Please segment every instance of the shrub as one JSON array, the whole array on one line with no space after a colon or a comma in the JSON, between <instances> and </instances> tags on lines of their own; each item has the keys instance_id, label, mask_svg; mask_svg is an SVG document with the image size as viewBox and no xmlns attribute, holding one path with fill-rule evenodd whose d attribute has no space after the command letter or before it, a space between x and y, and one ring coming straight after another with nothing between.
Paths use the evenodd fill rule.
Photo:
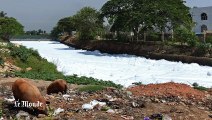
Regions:
<instances>
[{"instance_id":1,"label":"shrub","mask_svg":"<svg viewBox=\"0 0 212 120\"><path fill-rule=\"evenodd\" d=\"M199 45L198 43L197 49L195 51L195 55L198 56L203 56L208 53L210 53L208 52L212 49L212 45L209 43L200 43Z\"/></svg>"},{"instance_id":2,"label":"shrub","mask_svg":"<svg viewBox=\"0 0 212 120\"><path fill-rule=\"evenodd\" d=\"M174 36L175 34L175 39L176 39L180 42L182 43L180 44L187 43L189 46L194 47L196 46L198 42L197 43L198 39L194 32L192 32L192 31L182 27L179 28L175 29L175 33Z\"/></svg>"},{"instance_id":3,"label":"shrub","mask_svg":"<svg viewBox=\"0 0 212 120\"><path fill-rule=\"evenodd\" d=\"M95 92L103 90L105 87L100 85L86 85L88 86L84 86L80 88L79 89L80 92Z\"/></svg>"},{"instance_id":4,"label":"shrub","mask_svg":"<svg viewBox=\"0 0 212 120\"><path fill-rule=\"evenodd\" d=\"M14 46L12 47L10 47L11 52L10 53L11 56L20 58L20 60L22 60L24 62L27 60L30 55L30 53L28 49L27 49L23 46L18 47Z\"/></svg>"},{"instance_id":5,"label":"shrub","mask_svg":"<svg viewBox=\"0 0 212 120\"><path fill-rule=\"evenodd\" d=\"M65 76L64 79L68 81L67 82L72 84L87 85L100 85L108 87L112 87L119 88L119 89L123 87L122 85L113 83L112 81L106 81L100 80L90 77L89 78L84 76L80 77L76 76L78 75L75 75L71 76Z\"/></svg>"},{"instance_id":6,"label":"shrub","mask_svg":"<svg viewBox=\"0 0 212 120\"><path fill-rule=\"evenodd\" d=\"M208 43L212 44L212 36L207 36L206 39L206 43Z\"/></svg>"},{"instance_id":7,"label":"shrub","mask_svg":"<svg viewBox=\"0 0 212 120\"><path fill-rule=\"evenodd\" d=\"M123 33L119 33L121 34L117 35L117 40L123 42L129 42L131 38L129 38L131 37L127 35L129 34Z\"/></svg>"}]
</instances>

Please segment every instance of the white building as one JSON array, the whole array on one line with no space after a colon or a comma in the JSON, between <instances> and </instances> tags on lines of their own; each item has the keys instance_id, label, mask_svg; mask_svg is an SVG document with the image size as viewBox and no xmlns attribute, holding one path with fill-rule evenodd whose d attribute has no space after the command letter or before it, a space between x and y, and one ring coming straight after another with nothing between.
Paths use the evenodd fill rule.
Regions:
<instances>
[{"instance_id":1,"label":"white building","mask_svg":"<svg viewBox=\"0 0 212 120\"><path fill-rule=\"evenodd\" d=\"M195 26L194 31L196 34L200 34L204 31L212 31L212 6L208 7L195 7L190 10L190 12L194 22L195 22Z\"/></svg>"}]
</instances>

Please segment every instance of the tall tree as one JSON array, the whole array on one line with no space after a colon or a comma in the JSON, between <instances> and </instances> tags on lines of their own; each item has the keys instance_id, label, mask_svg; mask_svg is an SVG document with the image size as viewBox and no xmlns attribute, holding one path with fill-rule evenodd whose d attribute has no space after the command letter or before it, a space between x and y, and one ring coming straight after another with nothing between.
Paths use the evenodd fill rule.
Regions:
<instances>
[{"instance_id":1,"label":"tall tree","mask_svg":"<svg viewBox=\"0 0 212 120\"><path fill-rule=\"evenodd\" d=\"M109 0L109 1L105 3L101 9L101 15L109 20L112 25L112 29L116 29L114 30L118 31L122 30L123 31L129 30L134 32L134 35L137 35L140 30L146 31L148 30L157 29L161 31L162 31L166 28L172 29L180 26L184 26L191 29L192 21L189 16L189 9L188 7L184 5L184 1L182 0L161 0L157 1L153 0Z\"/></svg>"},{"instance_id":2,"label":"tall tree","mask_svg":"<svg viewBox=\"0 0 212 120\"><path fill-rule=\"evenodd\" d=\"M97 33L99 29L103 28L103 19L102 21L99 17L100 13L94 9L89 7L85 7L83 8L75 15L73 17L74 26L75 26L77 31L79 35L79 39L83 40L87 40L94 39L94 38Z\"/></svg>"}]
</instances>

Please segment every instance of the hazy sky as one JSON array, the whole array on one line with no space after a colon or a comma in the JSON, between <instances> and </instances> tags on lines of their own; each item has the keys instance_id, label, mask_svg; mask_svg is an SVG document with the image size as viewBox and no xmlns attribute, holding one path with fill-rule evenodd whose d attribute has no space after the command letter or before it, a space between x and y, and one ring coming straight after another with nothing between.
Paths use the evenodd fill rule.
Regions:
<instances>
[{"instance_id":1,"label":"hazy sky","mask_svg":"<svg viewBox=\"0 0 212 120\"><path fill-rule=\"evenodd\" d=\"M93 8L100 9L101 7L107 0L0 0L0 11L5 11L8 15L9 16L14 17L25 26L25 30L34 30L41 29L45 30L49 32L56 24L58 20L64 17L73 15L74 14L83 7L88 6L95 7ZM186 5L190 7L197 6L197 7L208 6L212 6L212 0L185 0L187 1Z\"/></svg>"}]
</instances>

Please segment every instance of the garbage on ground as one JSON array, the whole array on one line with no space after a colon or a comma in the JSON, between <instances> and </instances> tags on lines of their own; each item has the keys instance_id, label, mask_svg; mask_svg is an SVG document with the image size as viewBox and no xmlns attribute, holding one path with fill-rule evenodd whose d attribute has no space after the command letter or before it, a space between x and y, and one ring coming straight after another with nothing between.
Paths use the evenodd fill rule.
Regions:
<instances>
[{"instance_id":1,"label":"garbage on ground","mask_svg":"<svg viewBox=\"0 0 212 120\"><path fill-rule=\"evenodd\" d=\"M91 110L97 105L101 106L101 107L106 105L106 103L104 102L100 102L96 100L91 101L89 104L84 104L82 105L82 109L87 110Z\"/></svg>"},{"instance_id":2,"label":"garbage on ground","mask_svg":"<svg viewBox=\"0 0 212 120\"><path fill-rule=\"evenodd\" d=\"M59 108L55 110L53 114L55 116L61 113L62 112L64 112L64 109Z\"/></svg>"}]
</instances>

